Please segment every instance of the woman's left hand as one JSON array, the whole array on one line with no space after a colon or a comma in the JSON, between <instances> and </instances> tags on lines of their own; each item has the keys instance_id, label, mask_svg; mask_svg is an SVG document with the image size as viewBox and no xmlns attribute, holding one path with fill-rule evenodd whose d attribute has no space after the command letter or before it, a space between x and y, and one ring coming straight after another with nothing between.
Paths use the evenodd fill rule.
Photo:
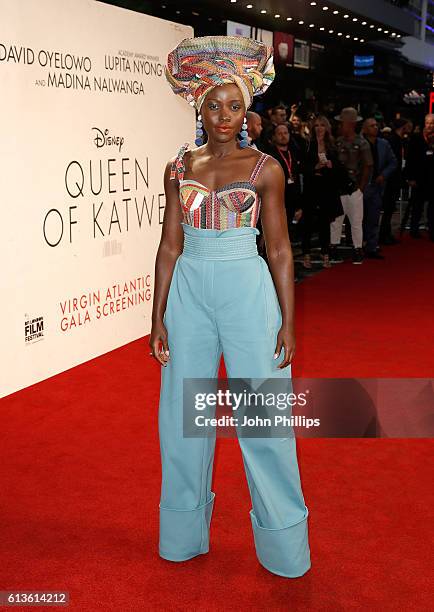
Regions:
<instances>
[{"instance_id":1,"label":"woman's left hand","mask_svg":"<svg viewBox=\"0 0 434 612\"><path fill-rule=\"evenodd\" d=\"M303 213L302 209L298 209L294 214L294 220L298 222L302 217Z\"/></svg>"},{"instance_id":2,"label":"woman's left hand","mask_svg":"<svg viewBox=\"0 0 434 612\"><path fill-rule=\"evenodd\" d=\"M282 362L278 367L278 369L282 369L288 366L291 362L294 356L295 352L295 335L293 331L288 327L282 326L279 331L277 337L276 348L274 358L276 359L281 354L282 348L284 351L284 358Z\"/></svg>"}]
</instances>

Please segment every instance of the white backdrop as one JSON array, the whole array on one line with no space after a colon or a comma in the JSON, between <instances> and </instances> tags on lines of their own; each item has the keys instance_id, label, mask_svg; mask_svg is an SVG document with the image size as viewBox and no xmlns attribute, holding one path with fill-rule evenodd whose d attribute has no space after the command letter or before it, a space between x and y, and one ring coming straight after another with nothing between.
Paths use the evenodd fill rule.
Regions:
<instances>
[{"instance_id":1,"label":"white backdrop","mask_svg":"<svg viewBox=\"0 0 434 612\"><path fill-rule=\"evenodd\" d=\"M182 143L194 141L194 110L170 90L162 71L168 54L183 38L193 36L192 28L89 0L0 0L0 101L1 311L0 397L8 394L149 334L154 280L154 259L159 240L164 209L163 171L166 161L175 154Z\"/></svg>"}]
</instances>

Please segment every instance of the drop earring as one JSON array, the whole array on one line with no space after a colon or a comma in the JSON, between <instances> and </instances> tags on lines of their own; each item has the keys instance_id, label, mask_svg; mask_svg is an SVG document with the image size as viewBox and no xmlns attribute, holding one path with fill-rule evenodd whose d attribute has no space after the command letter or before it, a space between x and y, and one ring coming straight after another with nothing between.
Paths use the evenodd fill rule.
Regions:
<instances>
[{"instance_id":1,"label":"drop earring","mask_svg":"<svg viewBox=\"0 0 434 612\"><path fill-rule=\"evenodd\" d=\"M196 123L196 136L195 143L198 147L202 145L203 143L203 127L202 118L200 114L199 113Z\"/></svg>"},{"instance_id":2,"label":"drop earring","mask_svg":"<svg viewBox=\"0 0 434 612\"><path fill-rule=\"evenodd\" d=\"M247 121L247 118L245 117L242 125L242 129L239 134L240 138L239 145L241 148L245 148L249 145L248 140Z\"/></svg>"}]
</instances>

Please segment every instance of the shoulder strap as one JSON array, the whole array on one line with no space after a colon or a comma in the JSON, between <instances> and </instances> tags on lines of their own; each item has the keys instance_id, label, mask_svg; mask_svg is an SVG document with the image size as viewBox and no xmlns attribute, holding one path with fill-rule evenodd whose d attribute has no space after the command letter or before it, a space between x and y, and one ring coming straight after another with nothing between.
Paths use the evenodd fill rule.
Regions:
<instances>
[{"instance_id":1,"label":"shoulder strap","mask_svg":"<svg viewBox=\"0 0 434 612\"><path fill-rule=\"evenodd\" d=\"M255 183L256 179L258 176L266 160L268 159L269 155L262 153L261 157L259 158L250 178L250 182Z\"/></svg>"},{"instance_id":2,"label":"shoulder strap","mask_svg":"<svg viewBox=\"0 0 434 612\"><path fill-rule=\"evenodd\" d=\"M178 152L178 153L171 166L170 180L174 180L174 179L178 178L178 180L182 180L185 172L184 155L187 150L189 146L189 143L184 143Z\"/></svg>"}]
</instances>

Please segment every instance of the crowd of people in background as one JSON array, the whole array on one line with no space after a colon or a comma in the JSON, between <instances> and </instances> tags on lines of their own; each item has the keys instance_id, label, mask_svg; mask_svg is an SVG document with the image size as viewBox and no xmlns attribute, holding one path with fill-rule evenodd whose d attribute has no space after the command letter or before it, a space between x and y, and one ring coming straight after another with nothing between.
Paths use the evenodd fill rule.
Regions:
<instances>
[{"instance_id":1,"label":"crowd of people in background","mask_svg":"<svg viewBox=\"0 0 434 612\"><path fill-rule=\"evenodd\" d=\"M269 108L263 115L250 111L246 114L250 145L273 156L281 165L285 176L285 204L291 240L295 238L301 243L303 267L312 268L311 246L313 234L318 239L322 265L326 268L343 261L340 246L344 223L346 245L352 246L352 262L359 265L366 259L383 260L382 246L390 246L401 242L392 229L393 213L403 191L408 195L406 208L401 219L400 229L401 235L409 226L411 238L421 239L420 225L426 203L428 238L434 242L434 114L426 114L424 126L420 129L407 118L398 117L389 125L381 125L375 116L362 118L355 108L347 107L331 119L324 115L311 115L305 122L298 114L298 105L293 105L289 108L282 104ZM257 244L262 255L266 258L262 233Z\"/></svg>"}]
</instances>

